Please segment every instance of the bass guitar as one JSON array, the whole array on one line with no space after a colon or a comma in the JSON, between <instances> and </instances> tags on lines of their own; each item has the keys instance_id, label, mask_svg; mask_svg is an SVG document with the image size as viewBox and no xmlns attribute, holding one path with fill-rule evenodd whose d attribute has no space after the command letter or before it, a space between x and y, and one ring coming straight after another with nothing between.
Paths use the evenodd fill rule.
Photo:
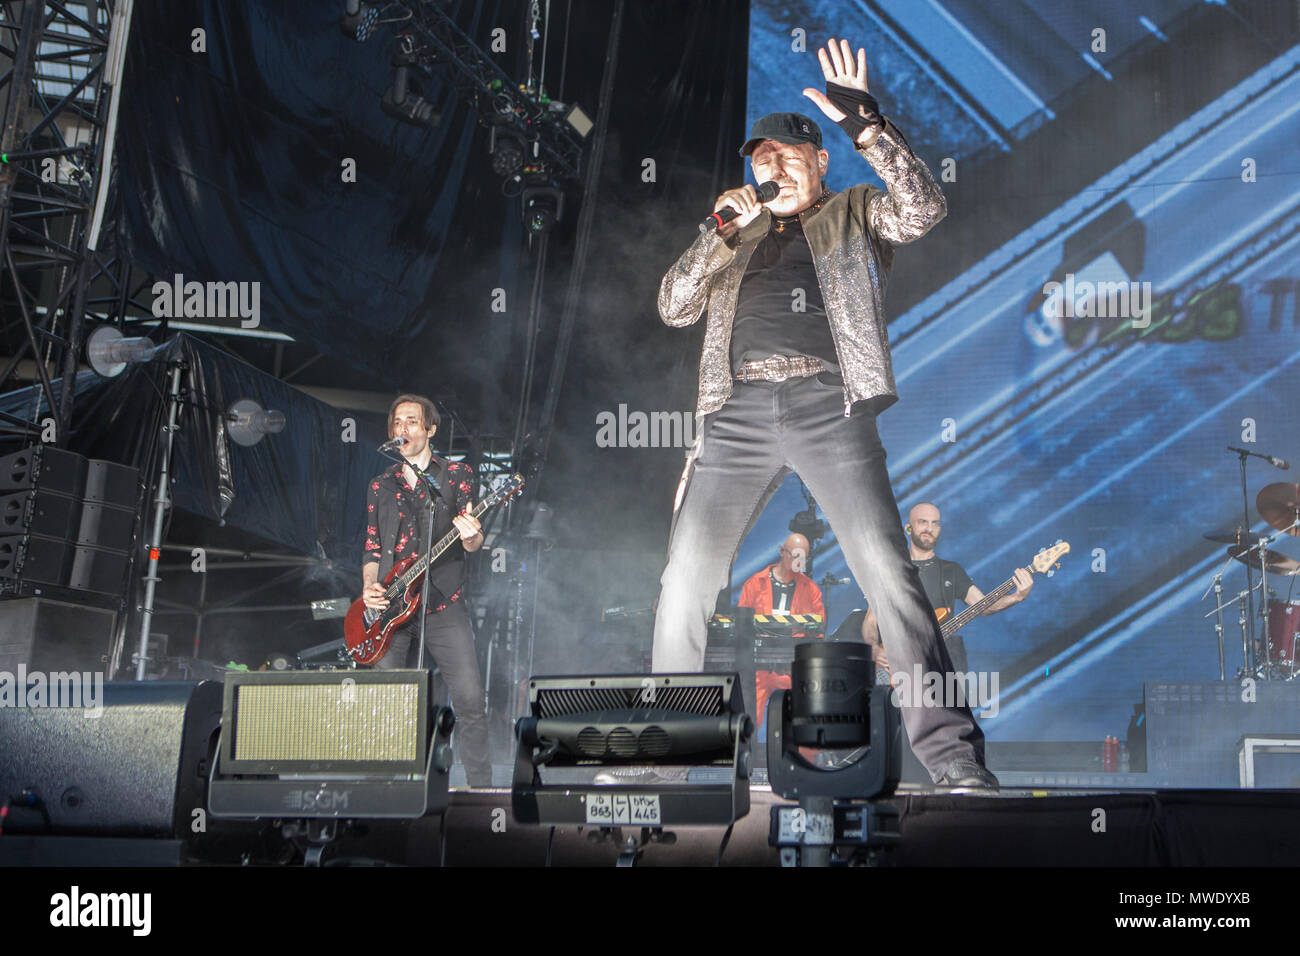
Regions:
<instances>
[{"instance_id":1,"label":"bass guitar","mask_svg":"<svg viewBox=\"0 0 1300 956\"><path fill-rule=\"evenodd\" d=\"M394 566L383 581L385 588L383 597L389 604L382 610L367 609L363 599L357 599L348 610L344 623L345 641L348 654L358 663L369 665L378 661L387 653L393 634L411 618L419 607L424 573L428 567L460 539L459 531L453 528L433 546L429 554L424 556L412 555ZM475 518L519 493L525 484L521 475L515 474L470 510Z\"/></svg>"},{"instance_id":2,"label":"bass guitar","mask_svg":"<svg viewBox=\"0 0 1300 956\"><path fill-rule=\"evenodd\" d=\"M996 589L988 593L978 601L956 614L950 614L947 608L941 608L936 612L943 638L947 640L996 601L1015 590L1016 586L1014 575ZM1070 551L1070 544L1060 540L1058 543L1039 552L1026 570L1039 573L1049 573L1054 566L1058 566L1058 559Z\"/></svg>"}]
</instances>

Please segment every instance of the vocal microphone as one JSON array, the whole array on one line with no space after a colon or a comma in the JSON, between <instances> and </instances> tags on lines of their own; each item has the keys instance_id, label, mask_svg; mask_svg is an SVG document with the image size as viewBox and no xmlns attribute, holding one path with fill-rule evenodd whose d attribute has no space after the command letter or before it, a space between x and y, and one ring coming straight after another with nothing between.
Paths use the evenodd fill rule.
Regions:
<instances>
[{"instance_id":1,"label":"vocal microphone","mask_svg":"<svg viewBox=\"0 0 1300 956\"><path fill-rule=\"evenodd\" d=\"M700 232L703 233L715 230L741 215L731 206L726 206L721 209L708 215L700 225ZM774 181L767 181L756 188L757 197L760 203L767 203L776 198L780 190L779 184Z\"/></svg>"},{"instance_id":2,"label":"vocal microphone","mask_svg":"<svg viewBox=\"0 0 1300 956\"><path fill-rule=\"evenodd\" d=\"M380 446L377 450L381 453L396 449L401 447L407 443L408 439L401 437L394 437Z\"/></svg>"},{"instance_id":3,"label":"vocal microphone","mask_svg":"<svg viewBox=\"0 0 1300 956\"><path fill-rule=\"evenodd\" d=\"M1283 459L1254 452L1244 449L1231 446L1228 446L1228 450L1243 455L1256 457L1267 461L1275 467L1284 470L1290 469L1289 463Z\"/></svg>"}]
</instances>

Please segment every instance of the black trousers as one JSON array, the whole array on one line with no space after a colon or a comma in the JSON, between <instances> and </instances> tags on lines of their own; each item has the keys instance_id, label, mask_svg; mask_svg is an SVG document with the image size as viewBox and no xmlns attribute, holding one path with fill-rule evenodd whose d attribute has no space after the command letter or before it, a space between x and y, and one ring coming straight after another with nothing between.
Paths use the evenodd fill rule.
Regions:
<instances>
[{"instance_id":1,"label":"black trousers","mask_svg":"<svg viewBox=\"0 0 1300 956\"><path fill-rule=\"evenodd\" d=\"M438 668L450 694L456 722L453 738L454 751L464 765L470 787L491 787L492 779L483 686L469 617L462 601L450 605L442 611L427 615L425 646L429 657ZM417 657L419 622L418 615L394 634L388 652L375 666L381 669L396 669L414 665Z\"/></svg>"},{"instance_id":2,"label":"black trousers","mask_svg":"<svg viewBox=\"0 0 1300 956\"><path fill-rule=\"evenodd\" d=\"M744 534L791 469L803 479L828 517L849 567L876 615L890 665L896 670L948 673L954 669L915 566L910 562L874 416L861 403L846 417L840 377L826 373L779 383L735 383L731 397L702 427L700 448L673 529L656 620L653 657L654 672L699 671L703 669L707 622ZM983 762L984 737L967 706L929 706L919 703L902 706L902 717L913 748L936 782L953 761Z\"/></svg>"}]
</instances>

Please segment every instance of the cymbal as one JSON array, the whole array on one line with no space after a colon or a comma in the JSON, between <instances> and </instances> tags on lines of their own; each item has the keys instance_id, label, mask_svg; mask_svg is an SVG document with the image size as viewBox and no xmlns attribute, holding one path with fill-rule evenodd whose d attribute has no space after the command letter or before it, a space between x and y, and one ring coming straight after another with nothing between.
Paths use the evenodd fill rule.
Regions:
<instances>
[{"instance_id":1,"label":"cymbal","mask_svg":"<svg viewBox=\"0 0 1300 956\"><path fill-rule=\"evenodd\" d=\"M1265 550L1263 563L1271 574L1291 574L1300 569L1300 562L1281 552L1272 550ZM1256 549L1243 546L1233 546L1226 549L1227 555L1243 563L1258 568L1261 563Z\"/></svg>"},{"instance_id":2,"label":"cymbal","mask_svg":"<svg viewBox=\"0 0 1300 956\"><path fill-rule=\"evenodd\" d=\"M1262 518L1277 530L1284 530L1291 526L1300 512L1300 484L1280 482L1263 487L1257 497L1257 508ZM1300 528L1291 527L1287 533L1300 536Z\"/></svg>"},{"instance_id":3,"label":"cymbal","mask_svg":"<svg viewBox=\"0 0 1300 956\"><path fill-rule=\"evenodd\" d=\"M1239 527L1229 531L1220 531L1204 534L1203 538L1210 541L1220 543L1242 545L1247 539L1247 531Z\"/></svg>"}]
</instances>

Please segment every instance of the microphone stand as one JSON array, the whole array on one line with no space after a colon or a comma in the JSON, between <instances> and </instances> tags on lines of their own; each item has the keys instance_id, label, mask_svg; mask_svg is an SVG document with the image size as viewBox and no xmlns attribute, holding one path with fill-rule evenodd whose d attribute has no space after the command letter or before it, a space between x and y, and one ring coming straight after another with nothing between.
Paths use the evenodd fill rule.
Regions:
<instances>
[{"instance_id":1,"label":"microphone stand","mask_svg":"<svg viewBox=\"0 0 1300 956\"><path fill-rule=\"evenodd\" d=\"M1254 592L1253 568L1247 561L1247 599L1246 610L1248 621L1248 653L1244 655L1243 668L1247 675L1257 676L1254 661L1255 643ZM1253 523L1251 519L1247 486L1246 461L1249 452L1237 448L1239 458L1243 501L1243 542Z\"/></svg>"},{"instance_id":2,"label":"microphone stand","mask_svg":"<svg viewBox=\"0 0 1300 956\"><path fill-rule=\"evenodd\" d=\"M434 519L436 511L437 500L441 495L441 491L430 475L411 460L405 462L430 489L424 550L423 555L427 558L432 549ZM428 611L428 598L432 568L432 563L425 570L421 588L420 615L418 632L419 646L416 669L424 669L425 639ZM431 464L434 459L431 451Z\"/></svg>"}]
</instances>

